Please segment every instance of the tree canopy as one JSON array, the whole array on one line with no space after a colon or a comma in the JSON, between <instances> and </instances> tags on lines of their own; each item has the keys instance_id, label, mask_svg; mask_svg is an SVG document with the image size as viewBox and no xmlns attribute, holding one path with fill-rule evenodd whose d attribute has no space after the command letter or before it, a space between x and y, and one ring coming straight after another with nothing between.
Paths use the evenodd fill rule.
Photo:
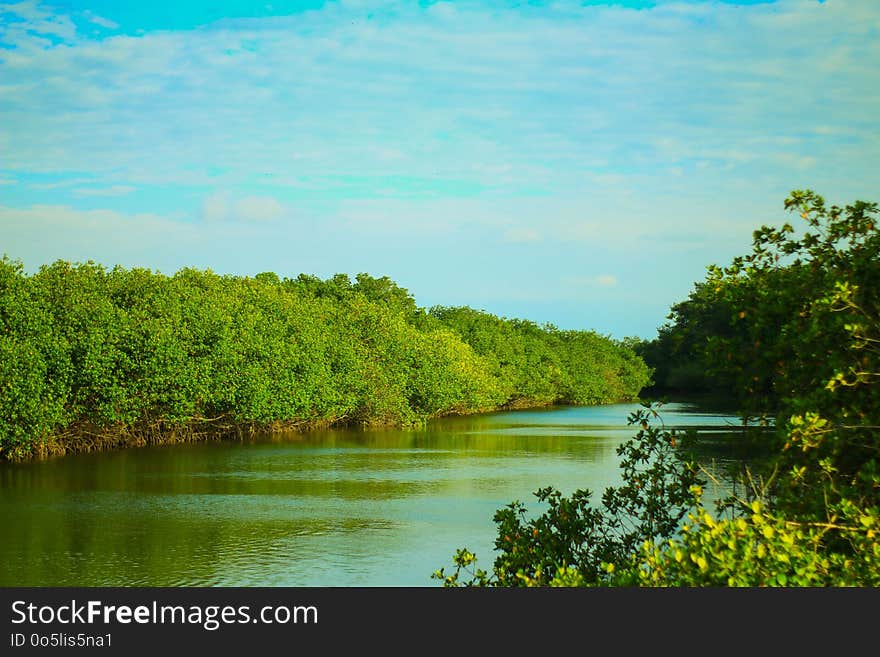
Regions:
<instances>
[{"instance_id":1,"label":"tree canopy","mask_svg":"<svg viewBox=\"0 0 880 657\"><path fill-rule=\"evenodd\" d=\"M712 512L703 505L701 474L678 435L651 427L654 405L630 418L641 430L619 449L625 485L606 490L597 506L585 490L566 498L549 488L536 494L549 510L529 519L518 502L496 513L498 555L491 570L477 569L476 556L464 548L455 555L453 573L441 569L434 574L448 586L577 585L720 586L877 586L880 582L880 303L880 236L877 203L858 201L844 207L829 205L812 190L797 190L787 198L783 207L803 220L798 230L790 223L755 230L752 252L724 267L712 266L685 302L676 304L656 340L637 348L656 369L660 390L729 391L747 419L763 415L776 429L759 434L770 457L743 475L739 494L729 496Z\"/></svg>"},{"instance_id":2,"label":"tree canopy","mask_svg":"<svg viewBox=\"0 0 880 657\"><path fill-rule=\"evenodd\" d=\"M338 274L325 280L306 274L289 279L268 271L244 278L188 268L169 276L148 270L59 261L26 275L20 262L0 259L0 458L18 458L70 450L197 438L246 431L339 424L406 425L443 415L482 412L506 407L564 403L601 403L635 398L650 376L647 366L626 344L590 332L562 331L466 308L426 310L418 307L409 292L386 277Z\"/></svg>"}]
</instances>

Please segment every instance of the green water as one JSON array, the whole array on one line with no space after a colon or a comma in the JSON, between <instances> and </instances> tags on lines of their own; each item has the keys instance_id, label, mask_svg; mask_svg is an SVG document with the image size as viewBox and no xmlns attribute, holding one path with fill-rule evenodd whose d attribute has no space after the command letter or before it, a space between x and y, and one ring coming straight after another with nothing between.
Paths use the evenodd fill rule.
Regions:
<instances>
[{"instance_id":1,"label":"green water","mask_svg":"<svg viewBox=\"0 0 880 657\"><path fill-rule=\"evenodd\" d=\"M495 510L518 498L537 509L532 492L549 484L567 493L583 487L598 492L619 482L617 446L636 432L625 423L635 404L501 413L436 421L419 430L340 430L257 438L253 440L139 448L73 456L22 464L0 464L0 586L437 586L429 575L442 565L449 569L454 551L461 546L476 551L486 568L491 565ZM729 415L702 412L687 404L669 404L662 414L667 425L701 427L711 433L737 428L737 419Z\"/></svg>"}]
</instances>

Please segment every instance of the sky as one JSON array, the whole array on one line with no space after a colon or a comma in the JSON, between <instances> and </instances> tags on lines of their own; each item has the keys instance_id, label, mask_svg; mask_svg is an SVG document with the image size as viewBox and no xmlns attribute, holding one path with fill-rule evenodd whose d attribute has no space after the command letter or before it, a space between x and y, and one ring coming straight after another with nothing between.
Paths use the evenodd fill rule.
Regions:
<instances>
[{"instance_id":1,"label":"sky","mask_svg":"<svg viewBox=\"0 0 880 657\"><path fill-rule=\"evenodd\" d=\"M652 338L675 302L683 300L711 266L749 252L754 229L790 221L782 202L794 189L813 189L833 204L880 200L880 1L864 0L533 2L197 1L29 0L0 5L0 252L32 271L56 260L149 268L169 275L186 266L243 276L272 270L283 277L367 273L391 278L411 293L420 307L467 305L493 314L613 336Z\"/></svg>"}]
</instances>

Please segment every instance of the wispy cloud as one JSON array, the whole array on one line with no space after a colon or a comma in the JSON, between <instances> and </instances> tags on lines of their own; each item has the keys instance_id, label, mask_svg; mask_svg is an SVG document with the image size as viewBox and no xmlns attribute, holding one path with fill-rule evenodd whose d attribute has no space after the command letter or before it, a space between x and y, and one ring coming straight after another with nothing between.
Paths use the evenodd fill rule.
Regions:
<instances>
[{"instance_id":1,"label":"wispy cloud","mask_svg":"<svg viewBox=\"0 0 880 657\"><path fill-rule=\"evenodd\" d=\"M798 137L790 147L791 158L835 158L835 140L811 130L817 116L854 127L871 127L878 100L878 72L864 63L880 59L880 45L870 35L878 15L870 2L788 0L777 4L751 6L662 3L650 10L637 11L615 6L577 6L565 3L541 15L474 6L421 9L401 4L387 21L369 21L358 6L329 4L322 10L290 17L225 22L183 34L168 32L94 40L69 30L72 24L31 2L6 8L27 19L3 38L17 47L3 54L4 77L13 88L3 96L7 149L12 167L35 171L74 170L87 151L95 172L125 171L132 182L201 182L200 172L210 163L230 166L240 180L260 171L283 175L363 173L433 177L461 174L507 195L527 186L574 192L591 166L612 177L615 169L654 171L702 159L737 176L771 161L780 137ZM66 25L67 47L35 43L33 33L49 24ZM842 33L846 43L819 48ZM596 177L597 186L614 179Z\"/></svg>"},{"instance_id":2,"label":"wispy cloud","mask_svg":"<svg viewBox=\"0 0 880 657\"><path fill-rule=\"evenodd\" d=\"M608 288L617 286L619 282L618 278L614 275L605 273L591 276L586 276L570 277L565 282L574 288Z\"/></svg>"},{"instance_id":3,"label":"wispy cloud","mask_svg":"<svg viewBox=\"0 0 880 657\"><path fill-rule=\"evenodd\" d=\"M84 16L89 22L104 28L113 30L119 28L119 24L113 21L92 13L91 11L85 11Z\"/></svg>"},{"instance_id":4,"label":"wispy cloud","mask_svg":"<svg viewBox=\"0 0 880 657\"><path fill-rule=\"evenodd\" d=\"M504 237L506 241L514 243L529 243L540 242L543 238L541 233L537 230L533 228L521 227L513 227L504 232Z\"/></svg>"},{"instance_id":5,"label":"wispy cloud","mask_svg":"<svg viewBox=\"0 0 880 657\"><path fill-rule=\"evenodd\" d=\"M45 40L47 36L69 40L76 39L76 26L69 16L56 14L53 9L43 5L37 0L25 0L17 3L0 4L0 18L4 15L16 17L18 21L3 21L0 25L0 42L5 42L23 46L36 45L51 45L52 41Z\"/></svg>"},{"instance_id":6,"label":"wispy cloud","mask_svg":"<svg viewBox=\"0 0 880 657\"><path fill-rule=\"evenodd\" d=\"M748 246L754 226L778 219L783 198L792 188L811 187L843 201L877 193L880 150L880 5L873 0L782 0L770 3L659 1L644 9L564 0L542 6L471 3L385 3L381 10L358 2L328 2L291 16L223 20L187 31L161 30L133 36L97 14L59 11L30 0L0 6L0 178L21 183L5 186L6 222L16 206L41 227L52 221L48 212L106 230L89 233L113 257L151 225L180 236L229 236L229 251L215 249L212 257L243 264L245 257L229 235L264 253L266 239L290 239L283 226L339 244L357 241L345 254L422 277L427 247L437 260L456 263L453 275L484 279L489 291L503 289L511 251L527 252L546 277L536 284L535 298L563 279L573 288L558 291L560 298L630 289L610 279L620 270L610 258L626 258L653 283L678 290L702 275L704 267ZM37 250L25 240L78 239L75 232L35 233L15 219L20 247ZM97 203L117 214L88 214ZM482 244L479 254L461 245Z\"/></svg>"},{"instance_id":7,"label":"wispy cloud","mask_svg":"<svg viewBox=\"0 0 880 657\"><path fill-rule=\"evenodd\" d=\"M73 195L79 197L108 197L125 195L135 191L135 187L127 185L114 185L107 187L83 188L78 188L73 190Z\"/></svg>"},{"instance_id":8,"label":"wispy cloud","mask_svg":"<svg viewBox=\"0 0 880 657\"><path fill-rule=\"evenodd\" d=\"M153 267L160 264L148 262L158 252L173 252L198 242L198 237L191 226L151 213L128 214L107 210L80 210L69 206L47 205L35 205L19 208L0 205L0 223L3 227L3 250L11 257L22 259L28 267L58 259L72 261L94 260L107 263L107 246L111 244L117 253L117 259L108 263L123 262Z\"/></svg>"},{"instance_id":9,"label":"wispy cloud","mask_svg":"<svg viewBox=\"0 0 880 657\"><path fill-rule=\"evenodd\" d=\"M226 193L214 193L203 200L201 218L209 222L231 221L236 222L264 222L273 221L284 215L286 211L283 205L275 198L263 196L250 196L233 200Z\"/></svg>"}]
</instances>

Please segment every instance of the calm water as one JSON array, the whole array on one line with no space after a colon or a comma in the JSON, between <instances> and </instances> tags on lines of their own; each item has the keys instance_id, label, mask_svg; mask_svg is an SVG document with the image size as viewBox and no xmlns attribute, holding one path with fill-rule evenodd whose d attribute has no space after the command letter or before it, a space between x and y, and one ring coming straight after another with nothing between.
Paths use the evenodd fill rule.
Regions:
<instances>
[{"instance_id":1,"label":"calm water","mask_svg":"<svg viewBox=\"0 0 880 657\"><path fill-rule=\"evenodd\" d=\"M454 551L461 546L476 551L483 567L491 566L495 510L518 498L538 510L533 491L550 484L567 493L583 487L599 493L607 486L619 483L617 446L636 432L625 423L635 404L513 412L437 421L420 430L328 431L232 442L140 448L72 456L25 464L0 464L0 519L4 538L0 543L0 586L436 586L429 574L443 565L449 569ZM666 425L699 427L712 432L737 428L735 416L701 412L687 404L668 404L662 413Z\"/></svg>"}]
</instances>

